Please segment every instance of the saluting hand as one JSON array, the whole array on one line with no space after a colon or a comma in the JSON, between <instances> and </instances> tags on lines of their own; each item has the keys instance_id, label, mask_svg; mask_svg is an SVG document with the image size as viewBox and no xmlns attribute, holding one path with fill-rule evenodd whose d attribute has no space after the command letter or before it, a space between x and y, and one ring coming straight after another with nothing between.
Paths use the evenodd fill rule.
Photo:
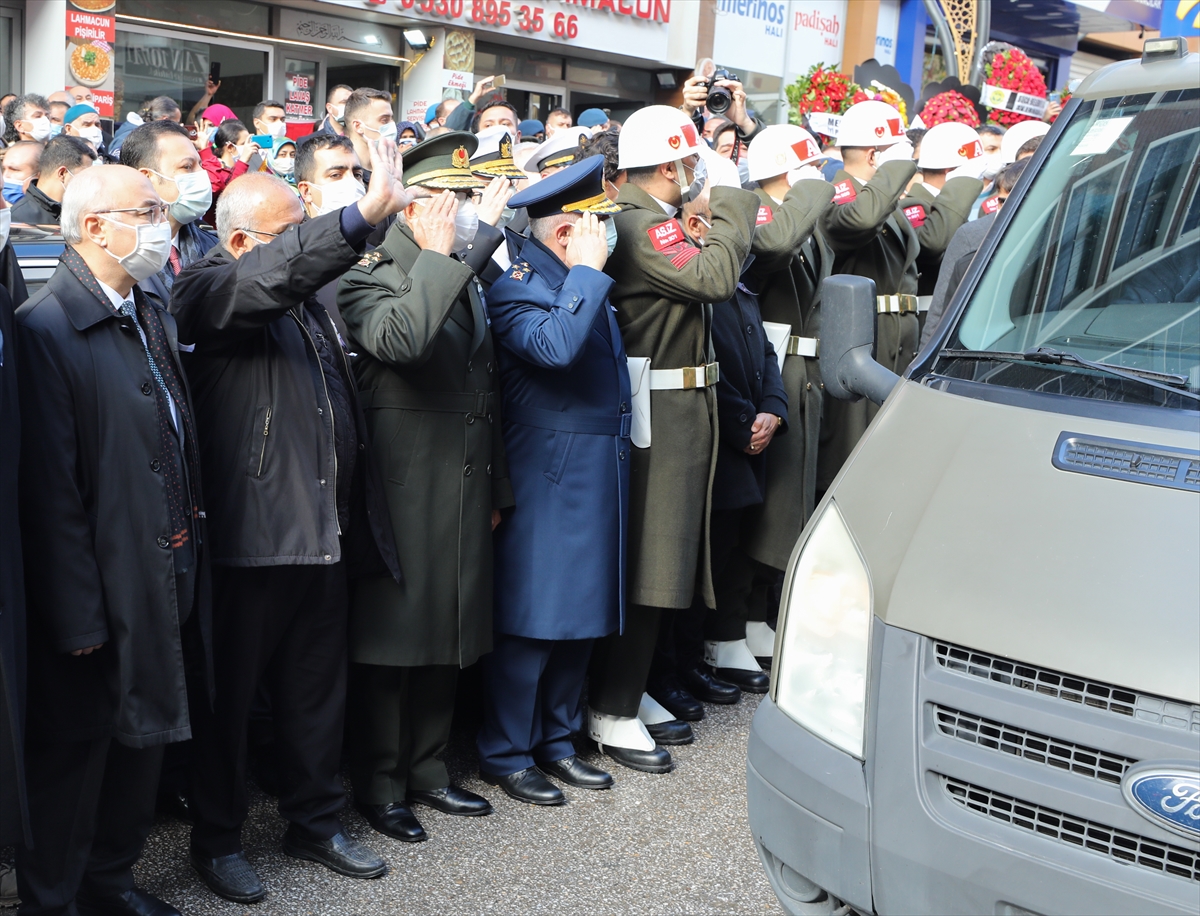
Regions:
<instances>
[{"instance_id":1,"label":"saluting hand","mask_svg":"<svg viewBox=\"0 0 1200 916\"><path fill-rule=\"evenodd\" d=\"M509 200L515 194L510 180L502 177L495 177L483 191L477 209L478 215L480 220L494 227L498 225Z\"/></svg>"},{"instance_id":2,"label":"saluting hand","mask_svg":"<svg viewBox=\"0 0 1200 916\"><path fill-rule=\"evenodd\" d=\"M459 205L454 193L447 190L429 199L424 208L409 224L415 240L422 250L431 250L448 256L453 252L455 240L455 219Z\"/></svg>"},{"instance_id":3,"label":"saluting hand","mask_svg":"<svg viewBox=\"0 0 1200 916\"><path fill-rule=\"evenodd\" d=\"M608 255L605 228L594 213L583 213L581 217L572 227L564 258L566 265L570 268L579 265L587 266L599 271L604 268Z\"/></svg>"},{"instance_id":4,"label":"saluting hand","mask_svg":"<svg viewBox=\"0 0 1200 916\"><path fill-rule=\"evenodd\" d=\"M366 194L358 203L359 211L366 221L374 226L388 216L404 210L413 199L415 194L403 186L403 168L402 155L393 140L378 140L369 142L371 178Z\"/></svg>"}]
</instances>

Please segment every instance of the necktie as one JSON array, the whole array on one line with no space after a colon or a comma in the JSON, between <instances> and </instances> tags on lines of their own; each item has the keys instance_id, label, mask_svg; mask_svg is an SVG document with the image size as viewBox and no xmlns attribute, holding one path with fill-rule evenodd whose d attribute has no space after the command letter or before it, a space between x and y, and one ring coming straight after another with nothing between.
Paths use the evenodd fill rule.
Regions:
<instances>
[{"instance_id":1,"label":"necktie","mask_svg":"<svg viewBox=\"0 0 1200 916\"><path fill-rule=\"evenodd\" d=\"M173 274L177 276L180 272L182 268L181 261L179 255L178 248L174 245L172 245L169 258L169 263Z\"/></svg>"},{"instance_id":2,"label":"necktie","mask_svg":"<svg viewBox=\"0 0 1200 916\"><path fill-rule=\"evenodd\" d=\"M120 310L121 314L129 318L133 323L137 331L147 358L151 372L169 404L171 400L169 390L150 351L145 333L138 319L134 303L129 300L124 300L121 305Z\"/></svg>"}]
</instances>

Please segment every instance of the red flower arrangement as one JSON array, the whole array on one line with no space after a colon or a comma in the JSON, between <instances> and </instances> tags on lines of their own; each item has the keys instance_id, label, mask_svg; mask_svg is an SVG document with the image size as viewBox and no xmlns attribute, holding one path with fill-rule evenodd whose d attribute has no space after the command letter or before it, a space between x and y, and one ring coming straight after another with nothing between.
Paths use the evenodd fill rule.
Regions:
<instances>
[{"instance_id":1,"label":"red flower arrangement","mask_svg":"<svg viewBox=\"0 0 1200 916\"><path fill-rule=\"evenodd\" d=\"M1001 88L1013 90L1043 99L1047 98L1047 88L1043 76L1026 54L1017 47L996 53L986 67L986 83ZM989 122L1007 127L1024 120L1037 120L1026 115L999 109L989 109Z\"/></svg>"},{"instance_id":2,"label":"red flower arrangement","mask_svg":"<svg viewBox=\"0 0 1200 916\"><path fill-rule=\"evenodd\" d=\"M860 93L860 87L836 69L826 69L823 63L812 65L807 74L798 78L795 83L787 87L787 95L798 119L812 112L826 112L840 116L855 100L856 93Z\"/></svg>"},{"instance_id":3,"label":"red flower arrangement","mask_svg":"<svg viewBox=\"0 0 1200 916\"><path fill-rule=\"evenodd\" d=\"M953 90L937 94L929 99L918 116L927 128L946 122L962 122L973 128L980 127L980 119L973 103L965 95Z\"/></svg>"}]
</instances>

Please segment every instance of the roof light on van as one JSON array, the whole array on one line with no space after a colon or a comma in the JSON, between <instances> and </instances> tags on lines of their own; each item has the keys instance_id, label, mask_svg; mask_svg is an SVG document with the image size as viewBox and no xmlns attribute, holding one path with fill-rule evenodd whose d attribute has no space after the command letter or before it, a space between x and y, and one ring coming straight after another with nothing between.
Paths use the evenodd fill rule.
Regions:
<instances>
[{"instance_id":1,"label":"roof light on van","mask_svg":"<svg viewBox=\"0 0 1200 916\"><path fill-rule=\"evenodd\" d=\"M1175 60L1182 59L1187 56L1188 52L1186 41L1183 37L1175 36L1149 39L1144 42L1142 64L1167 60Z\"/></svg>"}]
</instances>

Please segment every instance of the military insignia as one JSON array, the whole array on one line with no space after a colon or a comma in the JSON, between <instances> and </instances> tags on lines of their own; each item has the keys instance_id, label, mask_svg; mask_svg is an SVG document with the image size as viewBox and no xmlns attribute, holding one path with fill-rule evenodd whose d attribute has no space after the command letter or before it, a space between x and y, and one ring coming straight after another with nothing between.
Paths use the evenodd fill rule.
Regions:
<instances>
[{"instance_id":1,"label":"military insignia","mask_svg":"<svg viewBox=\"0 0 1200 916\"><path fill-rule=\"evenodd\" d=\"M1001 203L998 197L989 197L983 201L981 208L985 214L992 214L996 212L1000 209Z\"/></svg>"},{"instance_id":2,"label":"military insignia","mask_svg":"<svg viewBox=\"0 0 1200 916\"><path fill-rule=\"evenodd\" d=\"M452 167L459 169L467 169L469 166L469 157L464 147L460 146L452 154Z\"/></svg>"},{"instance_id":3,"label":"military insignia","mask_svg":"<svg viewBox=\"0 0 1200 916\"><path fill-rule=\"evenodd\" d=\"M760 206L758 210L756 221L756 226L759 226L773 222L773 211L768 206Z\"/></svg>"},{"instance_id":4,"label":"military insignia","mask_svg":"<svg viewBox=\"0 0 1200 916\"><path fill-rule=\"evenodd\" d=\"M667 222L648 229L647 233L656 251L662 252L686 239L678 219L673 219Z\"/></svg>"},{"instance_id":5,"label":"military insignia","mask_svg":"<svg viewBox=\"0 0 1200 916\"><path fill-rule=\"evenodd\" d=\"M698 136L694 124L689 121L681 126L681 131L685 140L687 141L690 147L694 147L698 145Z\"/></svg>"},{"instance_id":6,"label":"military insignia","mask_svg":"<svg viewBox=\"0 0 1200 916\"><path fill-rule=\"evenodd\" d=\"M526 262L515 262L512 266L512 268L508 278L522 282L525 278L533 273L532 267Z\"/></svg>"},{"instance_id":7,"label":"military insignia","mask_svg":"<svg viewBox=\"0 0 1200 916\"><path fill-rule=\"evenodd\" d=\"M914 205L903 208L903 213L915 229L923 226L926 220L926 215L924 207L920 205Z\"/></svg>"},{"instance_id":8,"label":"military insignia","mask_svg":"<svg viewBox=\"0 0 1200 916\"><path fill-rule=\"evenodd\" d=\"M367 253L357 262L357 266L362 267L369 267L374 264L379 262L382 258L383 254L378 248Z\"/></svg>"},{"instance_id":9,"label":"military insignia","mask_svg":"<svg viewBox=\"0 0 1200 916\"><path fill-rule=\"evenodd\" d=\"M839 204L844 204L849 203L855 200L857 196L856 192L851 182L847 180L834 184L835 194L832 202Z\"/></svg>"},{"instance_id":10,"label":"military insignia","mask_svg":"<svg viewBox=\"0 0 1200 916\"><path fill-rule=\"evenodd\" d=\"M685 239L669 248L663 249L662 253L668 257L675 268L680 270L695 257L700 254L700 250Z\"/></svg>"},{"instance_id":11,"label":"military insignia","mask_svg":"<svg viewBox=\"0 0 1200 916\"><path fill-rule=\"evenodd\" d=\"M959 156L969 160L982 156L983 152L981 142L977 140L963 145L957 151Z\"/></svg>"},{"instance_id":12,"label":"military insignia","mask_svg":"<svg viewBox=\"0 0 1200 916\"><path fill-rule=\"evenodd\" d=\"M886 130L886 128L882 126L878 126L874 128L874 132L877 137L880 138L884 137Z\"/></svg>"},{"instance_id":13,"label":"military insignia","mask_svg":"<svg viewBox=\"0 0 1200 916\"><path fill-rule=\"evenodd\" d=\"M804 138L791 145L791 147L795 154L803 161L817 157L819 154L819 150L811 139Z\"/></svg>"},{"instance_id":14,"label":"military insignia","mask_svg":"<svg viewBox=\"0 0 1200 916\"><path fill-rule=\"evenodd\" d=\"M498 156L502 159L510 159L513 157L512 144L510 136L506 134L500 138Z\"/></svg>"},{"instance_id":15,"label":"military insignia","mask_svg":"<svg viewBox=\"0 0 1200 916\"><path fill-rule=\"evenodd\" d=\"M668 138L668 143L670 147L674 150L678 150L680 147L682 141L680 136L674 135Z\"/></svg>"}]
</instances>

